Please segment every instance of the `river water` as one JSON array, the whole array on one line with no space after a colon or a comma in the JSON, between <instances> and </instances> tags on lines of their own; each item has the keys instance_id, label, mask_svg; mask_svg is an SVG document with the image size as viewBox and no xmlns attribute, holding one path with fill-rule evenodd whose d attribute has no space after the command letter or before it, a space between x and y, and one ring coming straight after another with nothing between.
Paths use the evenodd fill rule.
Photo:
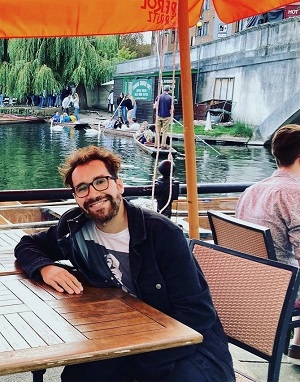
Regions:
<instances>
[{"instance_id":1,"label":"river water","mask_svg":"<svg viewBox=\"0 0 300 382\"><path fill-rule=\"evenodd\" d=\"M106 147L116 152L121 156L123 164L121 175L125 184L130 185L151 185L155 166L155 159L137 148L132 138L122 137L115 137L104 133L100 135L79 130L64 128L58 131L52 130L48 124L13 124L15 125L0 126L0 190L12 190L50 188L61 188L63 184L56 168L63 163L65 157L74 149L92 144ZM214 145L216 151L200 142L196 142L197 182L211 183L256 182L271 174L277 166L268 148L253 146L236 146ZM185 172L184 149L183 142L174 141L173 145L181 154L175 158L175 169L174 177L182 183L186 183ZM159 172L156 176L160 176Z\"/></svg>"}]
</instances>

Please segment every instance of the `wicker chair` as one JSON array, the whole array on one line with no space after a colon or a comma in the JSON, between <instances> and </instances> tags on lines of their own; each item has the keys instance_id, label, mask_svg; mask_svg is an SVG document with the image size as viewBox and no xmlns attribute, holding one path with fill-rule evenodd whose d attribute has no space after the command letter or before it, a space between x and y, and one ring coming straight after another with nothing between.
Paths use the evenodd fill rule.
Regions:
<instances>
[{"instance_id":1,"label":"wicker chair","mask_svg":"<svg viewBox=\"0 0 300 382\"><path fill-rule=\"evenodd\" d=\"M269 228L248 222L210 209L207 213L214 241L215 244L237 251L264 258L276 260L275 250L271 233ZM291 333L293 329L300 326L300 321L299 319L292 321L291 320L287 333L284 353L287 354L290 341ZM294 309L292 315L294 317L300 317L300 309Z\"/></svg>"},{"instance_id":2,"label":"wicker chair","mask_svg":"<svg viewBox=\"0 0 300 382\"><path fill-rule=\"evenodd\" d=\"M213 238L215 244L234 250L249 254L255 256L276 260L276 255L270 229L259 225L247 222L214 210L209 210L207 213Z\"/></svg>"},{"instance_id":3,"label":"wicker chair","mask_svg":"<svg viewBox=\"0 0 300 382\"><path fill-rule=\"evenodd\" d=\"M230 342L268 361L268 375L267 382L277 382L279 377L282 356L285 344L285 337L290 321L297 290L300 283L300 271L295 267L245 254L194 239L190 243L190 247L205 276L209 286L214 304ZM236 371L237 382L254 380Z\"/></svg>"}]
</instances>

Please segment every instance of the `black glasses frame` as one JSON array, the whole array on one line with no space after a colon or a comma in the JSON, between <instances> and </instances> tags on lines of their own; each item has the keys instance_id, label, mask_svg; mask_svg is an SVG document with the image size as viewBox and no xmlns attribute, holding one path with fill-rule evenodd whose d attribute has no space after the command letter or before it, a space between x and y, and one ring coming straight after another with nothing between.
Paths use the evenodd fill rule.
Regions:
<instances>
[{"instance_id":1,"label":"black glasses frame","mask_svg":"<svg viewBox=\"0 0 300 382\"><path fill-rule=\"evenodd\" d=\"M86 185L84 186L87 186L87 193L83 196L79 196L76 192L76 188L73 187L72 190L75 195L79 198L83 198L89 195L90 190L90 186L91 186L97 191L105 191L109 186L109 180L114 180L118 179L118 176L100 176L96 178L91 182L89 183L82 183L78 186ZM105 187L100 189L96 187L94 183L100 179L106 179L107 182Z\"/></svg>"}]
</instances>

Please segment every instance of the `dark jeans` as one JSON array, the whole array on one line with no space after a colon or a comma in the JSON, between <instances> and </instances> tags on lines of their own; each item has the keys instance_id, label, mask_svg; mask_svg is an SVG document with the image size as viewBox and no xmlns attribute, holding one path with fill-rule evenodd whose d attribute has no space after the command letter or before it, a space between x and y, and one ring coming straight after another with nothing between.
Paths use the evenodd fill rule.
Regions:
<instances>
[{"instance_id":1,"label":"dark jeans","mask_svg":"<svg viewBox=\"0 0 300 382\"><path fill-rule=\"evenodd\" d=\"M130 356L69 366L66 366L62 374L62 382L131 382L135 381L140 382L233 382L235 381L231 358L226 341L222 332L217 328L216 332L207 331L204 336L204 342L196 347L196 351L189 356L168 364L163 364L163 353L169 350L161 351L161 365L157 367L150 366L146 367L141 367L138 356Z\"/></svg>"}]
</instances>

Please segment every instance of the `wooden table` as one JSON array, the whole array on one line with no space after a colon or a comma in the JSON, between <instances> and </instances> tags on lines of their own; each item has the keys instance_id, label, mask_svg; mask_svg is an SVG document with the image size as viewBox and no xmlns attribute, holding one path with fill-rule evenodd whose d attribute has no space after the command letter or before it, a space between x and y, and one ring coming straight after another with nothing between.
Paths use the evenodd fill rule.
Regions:
<instances>
[{"instance_id":1,"label":"wooden table","mask_svg":"<svg viewBox=\"0 0 300 382\"><path fill-rule=\"evenodd\" d=\"M8 275L13 274L17 274L24 273L16 260L16 259L14 255L14 248L4 249L0 249L0 276Z\"/></svg>"},{"instance_id":2,"label":"wooden table","mask_svg":"<svg viewBox=\"0 0 300 382\"><path fill-rule=\"evenodd\" d=\"M1 230L0 235L0 251L8 249L13 248L18 244L20 240L26 233L21 229L13 229L9 230Z\"/></svg>"},{"instance_id":3,"label":"wooden table","mask_svg":"<svg viewBox=\"0 0 300 382\"><path fill-rule=\"evenodd\" d=\"M56 292L42 282L38 283L31 280L23 274L0 276L0 375L37 370L77 363L118 357L151 351L199 343L203 340L200 334L133 297L116 288L98 288L86 286L82 294L78 295L71 295Z\"/></svg>"}]
</instances>

